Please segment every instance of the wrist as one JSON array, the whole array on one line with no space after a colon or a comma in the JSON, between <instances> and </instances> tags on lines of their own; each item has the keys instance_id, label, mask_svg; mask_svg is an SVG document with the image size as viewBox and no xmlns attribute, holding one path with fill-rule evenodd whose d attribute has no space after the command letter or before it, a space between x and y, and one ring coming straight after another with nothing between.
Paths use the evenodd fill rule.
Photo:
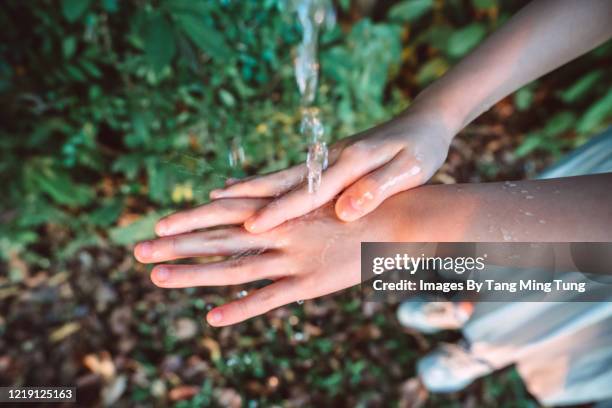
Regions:
<instances>
[{"instance_id":1,"label":"wrist","mask_svg":"<svg viewBox=\"0 0 612 408\"><path fill-rule=\"evenodd\" d=\"M433 88L427 88L417 96L407 111L430 116L439 123L443 124L449 136L449 142L464 128L464 116L462 112L450 98L446 98Z\"/></svg>"}]
</instances>

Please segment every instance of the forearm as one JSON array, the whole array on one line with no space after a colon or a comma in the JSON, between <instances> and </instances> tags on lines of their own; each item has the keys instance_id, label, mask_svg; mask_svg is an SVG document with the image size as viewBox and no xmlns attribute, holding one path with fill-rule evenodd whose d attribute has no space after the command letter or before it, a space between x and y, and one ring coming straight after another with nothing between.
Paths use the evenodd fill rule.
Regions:
<instances>
[{"instance_id":1,"label":"forearm","mask_svg":"<svg viewBox=\"0 0 612 408\"><path fill-rule=\"evenodd\" d=\"M410 110L436 112L440 120L455 134L499 100L530 82L596 47L612 37L612 0L535 0L521 10L470 54L420 95Z\"/></svg>"},{"instance_id":2,"label":"forearm","mask_svg":"<svg viewBox=\"0 0 612 408\"><path fill-rule=\"evenodd\" d=\"M384 211L388 216L388 221L394 225L397 240L412 242L501 242L505 241L528 242L589 242L612 241L612 173L607 174L555 179L511 182L451 185L429 185L401 193L388 200L377 211Z\"/></svg>"}]
</instances>

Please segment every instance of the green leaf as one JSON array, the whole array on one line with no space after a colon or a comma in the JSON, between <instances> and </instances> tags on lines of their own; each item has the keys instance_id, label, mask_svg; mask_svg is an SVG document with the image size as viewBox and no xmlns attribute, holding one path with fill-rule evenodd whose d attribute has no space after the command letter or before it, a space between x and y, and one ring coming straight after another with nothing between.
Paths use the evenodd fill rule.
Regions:
<instances>
[{"instance_id":1,"label":"green leaf","mask_svg":"<svg viewBox=\"0 0 612 408\"><path fill-rule=\"evenodd\" d=\"M62 0L61 6L64 17L70 22L75 22L78 18L82 16L89 6L92 0Z\"/></svg>"},{"instance_id":2,"label":"green leaf","mask_svg":"<svg viewBox=\"0 0 612 408\"><path fill-rule=\"evenodd\" d=\"M392 19L398 20L402 22L406 22L411 23L416 21L432 9L433 5L433 0L406 0L391 8L389 12L389 17Z\"/></svg>"},{"instance_id":3,"label":"green leaf","mask_svg":"<svg viewBox=\"0 0 612 408\"><path fill-rule=\"evenodd\" d=\"M224 89L220 89L219 94L219 96L221 100L226 106L230 107L234 107L236 103L235 97L228 91Z\"/></svg>"},{"instance_id":4,"label":"green leaf","mask_svg":"<svg viewBox=\"0 0 612 408\"><path fill-rule=\"evenodd\" d=\"M519 111L523 111L528 110L531 106L533 102L534 96L533 88L529 85L518 90L514 95L514 103L516 107Z\"/></svg>"},{"instance_id":5,"label":"green leaf","mask_svg":"<svg viewBox=\"0 0 612 408\"><path fill-rule=\"evenodd\" d=\"M125 226L113 228L109 230L109 237L115 244L122 245L130 245L140 241L148 239L154 236L154 227L156 223L162 216L162 213L154 212L148 214L133 222Z\"/></svg>"},{"instance_id":6,"label":"green leaf","mask_svg":"<svg viewBox=\"0 0 612 408\"><path fill-rule=\"evenodd\" d=\"M123 209L123 205L122 201L115 199L108 199L101 203L100 207L93 211L89 213L88 221L94 225L102 227L107 227L115 223L121 214Z\"/></svg>"},{"instance_id":7,"label":"green leaf","mask_svg":"<svg viewBox=\"0 0 612 408\"><path fill-rule=\"evenodd\" d=\"M438 57L430 60L422 66L416 76L416 80L419 86L423 86L429 83L443 75L448 69L449 65L447 61L443 58Z\"/></svg>"},{"instance_id":8,"label":"green leaf","mask_svg":"<svg viewBox=\"0 0 612 408\"><path fill-rule=\"evenodd\" d=\"M575 123L576 119L575 115L571 112L565 111L556 114L549 119L546 124L543 130L544 134L549 137L553 137L560 134L570 130Z\"/></svg>"},{"instance_id":9,"label":"green leaf","mask_svg":"<svg viewBox=\"0 0 612 408\"><path fill-rule=\"evenodd\" d=\"M102 5L105 11L112 13L117 12L119 8L118 1L119 0L102 0Z\"/></svg>"},{"instance_id":10,"label":"green leaf","mask_svg":"<svg viewBox=\"0 0 612 408\"><path fill-rule=\"evenodd\" d=\"M577 125L577 131L581 133L588 133L593 131L605 123L606 120L612 118L612 89L605 96L590 106L583 116L579 121Z\"/></svg>"},{"instance_id":11,"label":"green leaf","mask_svg":"<svg viewBox=\"0 0 612 408\"><path fill-rule=\"evenodd\" d=\"M543 143L544 137L541 133L536 132L532 132L526 136L524 140L521 144L515 151L515 155L520 158L524 157L536 149Z\"/></svg>"},{"instance_id":12,"label":"green leaf","mask_svg":"<svg viewBox=\"0 0 612 408\"><path fill-rule=\"evenodd\" d=\"M144 23L143 28L143 36L146 56L154 70L158 72L164 68L170 63L176 52L176 45L172 28L168 20L162 14L155 14Z\"/></svg>"},{"instance_id":13,"label":"green leaf","mask_svg":"<svg viewBox=\"0 0 612 408\"><path fill-rule=\"evenodd\" d=\"M26 179L32 187L40 191L48 194L56 203L72 207L84 206L90 203L94 197L94 191L88 186L76 183L73 181L68 173L58 168L47 161L37 161L26 168Z\"/></svg>"},{"instance_id":14,"label":"green leaf","mask_svg":"<svg viewBox=\"0 0 612 408\"><path fill-rule=\"evenodd\" d=\"M218 31L213 27L207 24L205 20L189 14L180 13L174 15L181 29L191 40L199 48L214 59L219 60L228 59L231 55L230 49L226 43L223 34Z\"/></svg>"},{"instance_id":15,"label":"green leaf","mask_svg":"<svg viewBox=\"0 0 612 408\"><path fill-rule=\"evenodd\" d=\"M604 75L604 72L601 70L595 70L597 71L590 72L582 77L571 86L565 90L560 93L560 98L566 103L573 103L578 101L584 97L596 84L598 84Z\"/></svg>"},{"instance_id":16,"label":"green leaf","mask_svg":"<svg viewBox=\"0 0 612 408\"><path fill-rule=\"evenodd\" d=\"M496 0L472 0L472 4L476 9L480 10L484 10L496 8L498 7L498 1Z\"/></svg>"},{"instance_id":17,"label":"green leaf","mask_svg":"<svg viewBox=\"0 0 612 408\"><path fill-rule=\"evenodd\" d=\"M462 57L465 55L475 47L484 39L486 32L484 25L478 23L474 23L454 32L450 37L447 46L447 53L451 56L457 58Z\"/></svg>"},{"instance_id":18,"label":"green leaf","mask_svg":"<svg viewBox=\"0 0 612 408\"><path fill-rule=\"evenodd\" d=\"M62 44L62 48L63 54L66 59L70 59L74 54L76 50L76 46L77 42L75 37L73 36L68 36L63 40Z\"/></svg>"}]
</instances>

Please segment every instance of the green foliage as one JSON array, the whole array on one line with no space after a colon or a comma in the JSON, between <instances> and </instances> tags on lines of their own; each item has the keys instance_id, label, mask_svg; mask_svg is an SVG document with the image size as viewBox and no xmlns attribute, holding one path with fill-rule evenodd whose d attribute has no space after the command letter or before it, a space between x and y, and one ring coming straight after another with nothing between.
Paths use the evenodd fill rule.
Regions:
<instances>
[{"instance_id":1,"label":"green foliage","mask_svg":"<svg viewBox=\"0 0 612 408\"><path fill-rule=\"evenodd\" d=\"M569 104L577 102L589 93L602 79L604 75L604 71L600 69L588 73L579 79L572 85L568 88L559 93L562 101Z\"/></svg>"},{"instance_id":2,"label":"green foliage","mask_svg":"<svg viewBox=\"0 0 612 408\"><path fill-rule=\"evenodd\" d=\"M405 0L395 5L390 11L389 14L389 18L404 22L414 22L427 13L433 8L433 0Z\"/></svg>"},{"instance_id":3,"label":"green foliage","mask_svg":"<svg viewBox=\"0 0 612 408\"><path fill-rule=\"evenodd\" d=\"M514 97L514 103L519 111L525 111L532 107L534 96L534 83L524 87L515 92Z\"/></svg>"},{"instance_id":4,"label":"green foliage","mask_svg":"<svg viewBox=\"0 0 612 408\"><path fill-rule=\"evenodd\" d=\"M487 32L486 28L481 23L474 23L452 33L448 41L447 51L450 57L459 58L464 56L483 40Z\"/></svg>"},{"instance_id":5,"label":"green foliage","mask_svg":"<svg viewBox=\"0 0 612 408\"><path fill-rule=\"evenodd\" d=\"M518 157L523 157L537 149L547 151L555 156L559 156L563 148L568 146L568 140L559 137L564 133L572 129L576 122L576 116L572 113L567 111L563 111L551 117L543 128L536 131L531 132L527 134L523 142L515 152Z\"/></svg>"},{"instance_id":6,"label":"green foliage","mask_svg":"<svg viewBox=\"0 0 612 408\"><path fill-rule=\"evenodd\" d=\"M606 119L612 116L612 88L607 94L590 106L578 123L576 127L577 131L581 133L588 133L596 130L604 125Z\"/></svg>"}]
</instances>

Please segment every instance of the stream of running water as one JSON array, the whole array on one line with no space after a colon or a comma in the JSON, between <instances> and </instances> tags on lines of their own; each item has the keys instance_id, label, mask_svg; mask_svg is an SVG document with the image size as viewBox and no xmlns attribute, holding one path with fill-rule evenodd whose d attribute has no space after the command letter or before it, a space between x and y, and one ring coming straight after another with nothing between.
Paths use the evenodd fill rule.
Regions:
<instances>
[{"instance_id":1,"label":"stream of running water","mask_svg":"<svg viewBox=\"0 0 612 408\"><path fill-rule=\"evenodd\" d=\"M307 179L309 193L315 193L320 186L322 174L328 164L328 150L324 138L324 127L322 123L320 110L314 105L318 84L319 73L318 50L318 40L320 31L324 26L329 29L335 25L335 14L331 0L291 0L291 7L296 13L302 29L302 40L298 46L294 63L295 75L301 98L301 119L300 134L308 140L308 151L306 163L308 172Z\"/></svg>"}]
</instances>

